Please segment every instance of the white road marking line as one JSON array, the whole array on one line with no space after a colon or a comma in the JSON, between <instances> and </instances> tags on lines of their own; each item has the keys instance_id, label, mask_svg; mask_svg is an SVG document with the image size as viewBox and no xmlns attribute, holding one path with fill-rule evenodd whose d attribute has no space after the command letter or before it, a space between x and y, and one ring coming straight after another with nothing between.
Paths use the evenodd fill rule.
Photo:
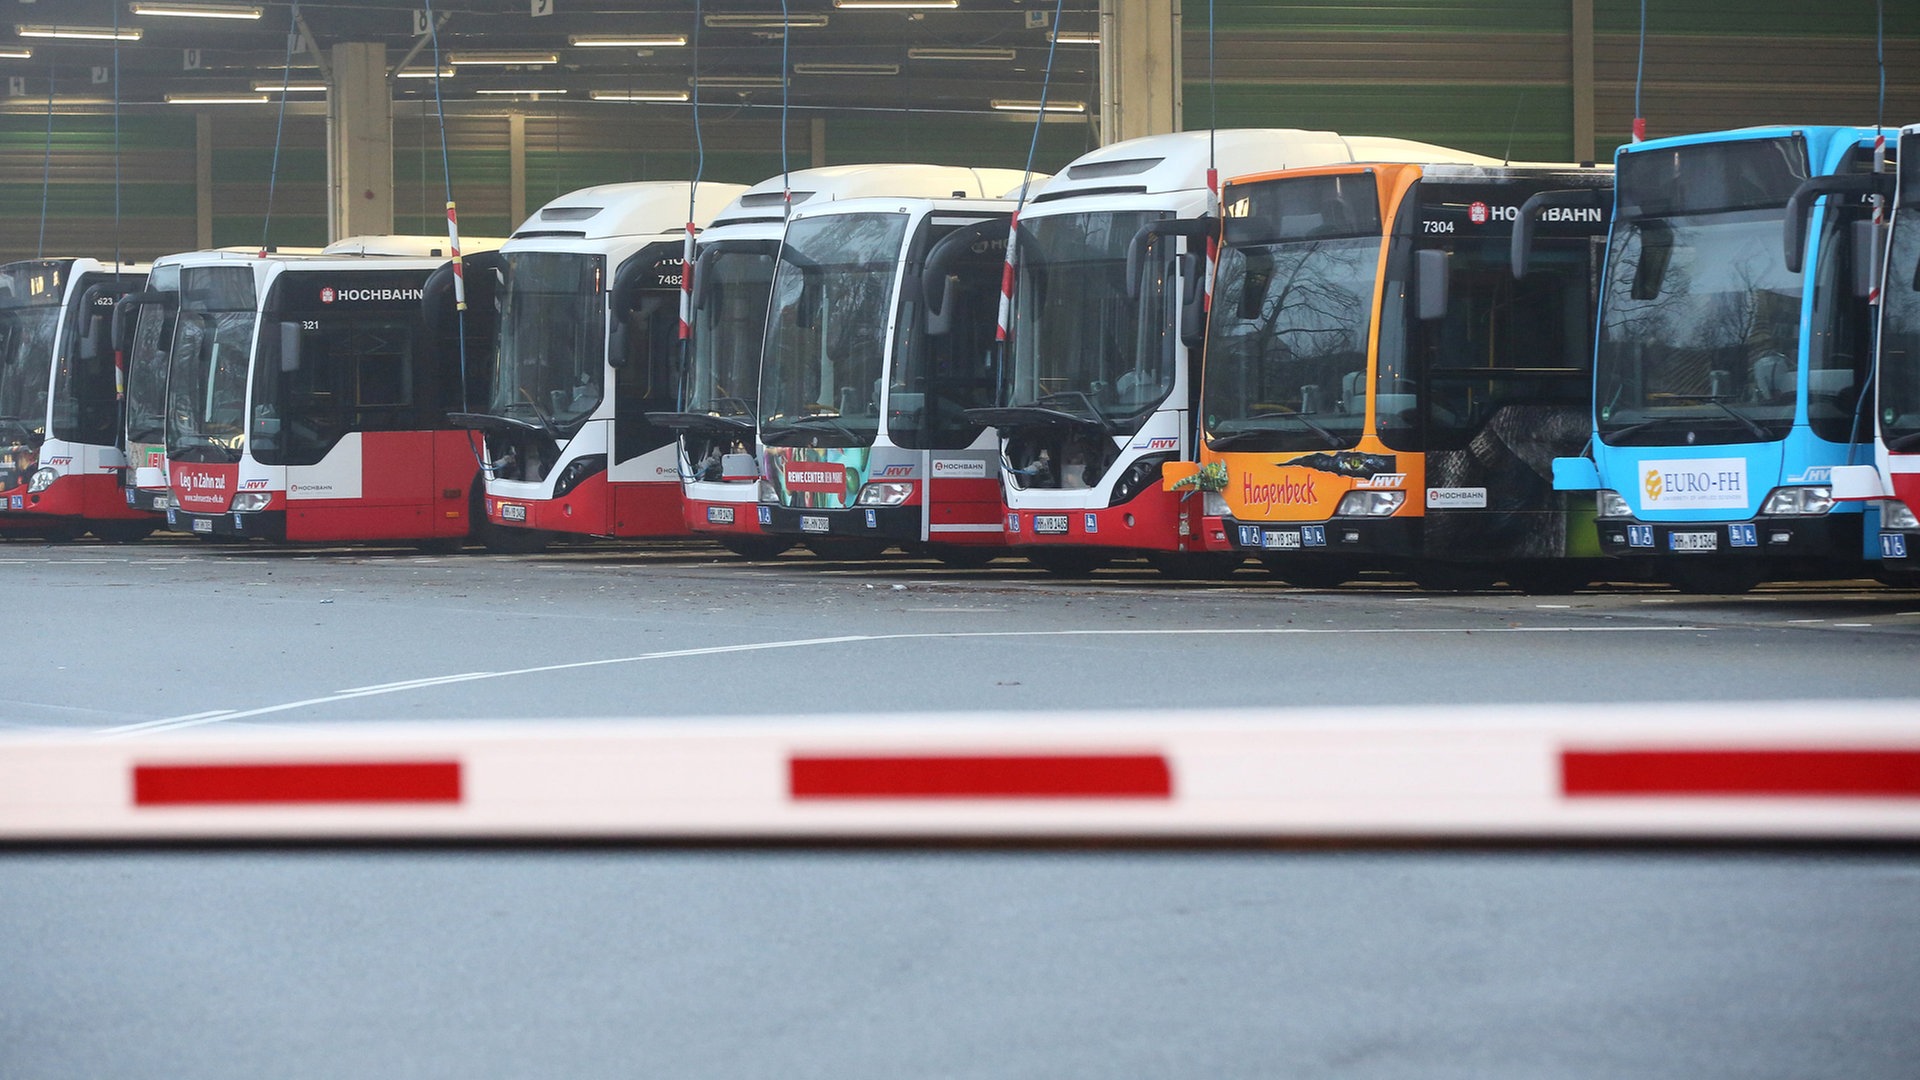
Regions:
<instances>
[{"instance_id":1,"label":"white road marking line","mask_svg":"<svg viewBox=\"0 0 1920 1080\"><path fill-rule=\"evenodd\" d=\"M1875 624L1862 622L1838 622L1831 624L1837 628L1860 628L1871 627Z\"/></svg>"},{"instance_id":2,"label":"white road marking line","mask_svg":"<svg viewBox=\"0 0 1920 1080\"><path fill-rule=\"evenodd\" d=\"M246 710L223 710L155 720L94 731L96 737L113 738L186 728L449 684L681 658L844 644L896 641L1023 637L1304 635L1323 636L1356 636L1473 634L1714 632L1715 627L1679 625L1645 627L1605 626L1446 628L1265 628L1099 629L1032 631L960 631L853 635L693 648L507 670L425 678L347 691Z\"/></svg>"}]
</instances>

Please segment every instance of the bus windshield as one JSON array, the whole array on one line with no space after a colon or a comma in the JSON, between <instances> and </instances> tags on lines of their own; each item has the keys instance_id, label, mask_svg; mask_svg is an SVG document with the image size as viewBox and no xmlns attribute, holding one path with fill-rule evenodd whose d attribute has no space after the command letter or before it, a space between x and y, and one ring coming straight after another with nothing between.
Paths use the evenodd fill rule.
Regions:
<instances>
[{"instance_id":1,"label":"bus windshield","mask_svg":"<svg viewBox=\"0 0 1920 1080\"><path fill-rule=\"evenodd\" d=\"M1150 248L1137 299L1127 297L1126 274L1129 242L1142 226L1166 215L1141 211L1050 215L1022 221L1016 248L1017 273L1012 328L1014 359L1008 405L1048 407L1085 416L1116 434L1134 434L1173 387L1176 351L1170 305L1177 302L1168 242L1156 239Z\"/></svg>"},{"instance_id":2,"label":"bus windshield","mask_svg":"<svg viewBox=\"0 0 1920 1080\"><path fill-rule=\"evenodd\" d=\"M1900 141L1900 204L1896 210L1886 268L1879 353L1879 428L1887 447L1897 452L1920 452L1920 139L1910 136Z\"/></svg>"},{"instance_id":3,"label":"bus windshield","mask_svg":"<svg viewBox=\"0 0 1920 1080\"><path fill-rule=\"evenodd\" d=\"M559 438L576 433L603 400L606 382L605 260L601 255L546 252L502 253L505 277L491 411L496 415L516 417L541 425Z\"/></svg>"},{"instance_id":4,"label":"bus windshield","mask_svg":"<svg viewBox=\"0 0 1920 1080\"><path fill-rule=\"evenodd\" d=\"M54 337L57 330L66 277L62 264L37 262L0 267L0 442L37 444L44 439Z\"/></svg>"},{"instance_id":5,"label":"bus windshield","mask_svg":"<svg viewBox=\"0 0 1920 1080\"><path fill-rule=\"evenodd\" d=\"M1374 177L1365 173L1284 178L1230 187L1226 197L1225 242L1219 261L1209 330L1203 403L1204 431L1214 450L1335 450L1355 447L1362 433L1365 411L1367 354L1383 238Z\"/></svg>"},{"instance_id":6,"label":"bus windshield","mask_svg":"<svg viewBox=\"0 0 1920 1080\"><path fill-rule=\"evenodd\" d=\"M179 268L163 266L154 268L148 282L148 291L165 295L164 301L142 305L138 313L131 342L126 354L126 437L129 445L160 444L164 441L165 394L168 354L178 313Z\"/></svg>"},{"instance_id":7,"label":"bus windshield","mask_svg":"<svg viewBox=\"0 0 1920 1080\"><path fill-rule=\"evenodd\" d=\"M252 268L242 267L183 268L182 273L182 304L170 357L167 385L166 447L170 459L218 462L239 461L244 444L247 377L256 321Z\"/></svg>"},{"instance_id":8,"label":"bus windshield","mask_svg":"<svg viewBox=\"0 0 1920 1080\"><path fill-rule=\"evenodd\" d=\"M1797 401L1803 275L1787 272L1781 240L1786 202L1808 171L1801 139L1722 143L1622 155L1617 178L1619 217L1603 282L1595 383L1599 436L1610 445L1656 445L1672 441L1682 429L1694 441L1723 445L1782 439L1792 425Z\"/></svg>"},{"instance_id":9,"label":"bus windshield","mask_svg":"<svg viewBox=\"0 0 1920 1080\"><path fill-rule=\"evenodd\" d=\"M696 267L700 306L692 315L691 353L685 388L684 411L752 420L760 355L779 241L769 239L749 241L722 241L703 251Z\"/></svg>"},{"instance_id":10,"label":"bus windshield","mask_svg":"<svg viewBox=\"0 0 1920 1080\"><path fill-rule=\"evenodd\" d=\"M827 214L791 222L780 253L763 347L758 426L764 440L772 444L871 445L877 436L886 339L896 269L909 219L902 213Z\"/></svg>"}]
</instances>

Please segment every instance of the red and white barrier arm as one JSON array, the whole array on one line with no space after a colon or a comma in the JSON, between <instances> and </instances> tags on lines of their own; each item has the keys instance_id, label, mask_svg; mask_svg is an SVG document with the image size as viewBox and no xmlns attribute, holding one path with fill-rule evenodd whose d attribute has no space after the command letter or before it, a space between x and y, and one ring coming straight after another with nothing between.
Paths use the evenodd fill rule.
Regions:
<instances>
[{"instance_id":1,"label":"red and white barrier arm","mask_svg":"<svg viewBox=\"0 0 1920 1080\"><path fill-rule=\"evenodd\" d=\"M1524 706L1162 713L937 715L767 721L732 718L556 724L467 723L215 729L140 739L10 737L0 741L0 840L485 838L806 839L1663 839L1920 839L1920 701L1710 705Z\"/></svg>"}]
</instances>

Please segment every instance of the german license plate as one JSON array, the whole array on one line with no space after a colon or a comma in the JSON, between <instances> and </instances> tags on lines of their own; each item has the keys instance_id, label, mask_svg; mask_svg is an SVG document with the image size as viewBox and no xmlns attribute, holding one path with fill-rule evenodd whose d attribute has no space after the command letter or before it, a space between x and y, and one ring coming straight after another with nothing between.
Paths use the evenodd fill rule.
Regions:
<instances>
[{"instance_id":1,"label":"german license plate","mask_svg":"<svg viewBox=\"0 0 1920 1080\"><path fill-rule=\"evenodd\" d=\"M1263 540L1263 546L1267 549L1297 549L1302 546L1301 533L1297 531L1283 531L1269 530L1264 533Z\"/></svg>"},{"instance_id":2,"label":"german license plate","mask_svg":"<svg viewBox=\"0 0 1920 1080\"><path fill-rule=\"evenodd\" d=\"M830 531L829 519L825 516L813 515L803 515L800 519L800 527L803 532L810 533L824 534Z\"/></svg>"},{"instance_id":3,"label":"german license plate","mask_svg":"<svg viewBox=\"0 0 1920 1080\"><path fill-rule=\"evenodd\" d=\"M1718 534L1714 532L1674 532L1669 534L1669 550L1677 552L1707 552L1716 551L1718 546Z\"/></svg>"},{"instance_id":4,"label":"german license plate","mask_svg":"<svg viewBox=\"0 0 1920 1080\"><path fill-rule=\"evenodd\" d=\"M170 511L172 504L169 496L163 495L159 495L154 498L154 509L157 511Z\"/></svg>"},{"instance_id":5,"label":"german license plate","mask_svg":"<svg viewBox=\"0 0 1920 1080\"><path fill-rule=\"evenodd\" d=\"M733 524L735 520L735 508L728 506L709 506L706 511L707 520L710 524L729 525Z\"/></svg>"},{"instance_id":6,"label":"german license plate","mask_svg":"<svg viewBox=\"0 0 1920 1080\"><path fill-rule=\"evenodd\" d=\"M213 533L213 521L208 518L196 518L191 519L190 528L193 533Z\"/></svg>"},{"instance_id":7,"label":"german license plate","mask_svg":"<svg viewBox=\"0 0 1920 1080\"><path fill-rule=\"evenodd\" d=\"M527 518L527 506L520 504L501 502L499 506L500 515L502 520L524 522Z\"/></svg>"},{"instance_id":8,"label":"german license plate","mask_svg":"<svg viewBox=\"0 0 1920 1080\"><path fill-rule=\"evenodd\" d=\"M1060 514L1040 514L1033 517L1033 530L1036 534L1059 535L1066 535L1069 530L1069 520L1068 515Z\"/></svg>"}]
</instances>

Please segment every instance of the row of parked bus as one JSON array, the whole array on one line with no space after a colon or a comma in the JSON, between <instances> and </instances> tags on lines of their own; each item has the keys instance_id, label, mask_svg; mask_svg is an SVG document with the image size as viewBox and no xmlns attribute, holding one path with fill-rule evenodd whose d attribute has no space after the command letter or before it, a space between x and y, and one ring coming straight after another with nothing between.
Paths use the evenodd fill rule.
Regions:
<instances>
[{"instance_id":1,"label":"row of parked bus","mask_svg":"<svg viewBox=\"0 0 1920 1080\"><path fill-rule=\"evenodd\" d=\"M1540 592L1629 577L1718 592L1791 577L1904 577L1920 523L1920 155L1887 147L1872 128L1778 126L1648 141L1620 148L1613 167L1509 163L1423 143L1298 130L1207 130L1131 140L1085 154L1056 175L902 164L803 169L753 185L638 183L586 188L550 202L504 241L474 242L456 267L439 239L366 237L314 251L204 250L137 265L41 259L0 268L0 532L133 541L160 527L207 537L537 549L558 536L707 537L750 559L802 545L844 559L905 547L963 566L1015 554L1060 575L1139 557L1172 576L1219 577L1256 560L1284 581L1319 588L1382 570L1437 589L1506 583Z\"/></svg>"}]
</instances>

